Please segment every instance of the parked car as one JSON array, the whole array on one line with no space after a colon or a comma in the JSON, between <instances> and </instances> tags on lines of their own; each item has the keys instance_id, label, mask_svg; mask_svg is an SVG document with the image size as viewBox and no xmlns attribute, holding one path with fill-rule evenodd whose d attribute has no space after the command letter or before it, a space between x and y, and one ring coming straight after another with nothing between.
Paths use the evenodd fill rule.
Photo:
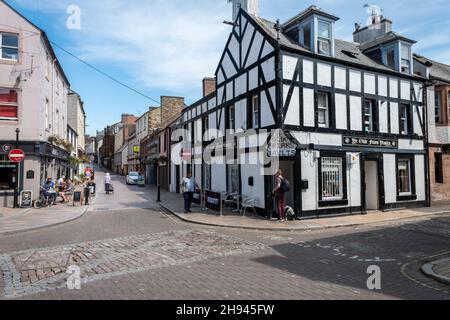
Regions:
<instances>
[{"instance_id":1,"label":"parked car","mask_svg":"<svg viewBox=\"0 0 450 320\"><path fill-rule=\"evenodd\" d=\"M142 174L138 172L131 172L127 175L126 180L127 185L141 185L144 180L144 178Z\"/></svg>"}]
</instances>

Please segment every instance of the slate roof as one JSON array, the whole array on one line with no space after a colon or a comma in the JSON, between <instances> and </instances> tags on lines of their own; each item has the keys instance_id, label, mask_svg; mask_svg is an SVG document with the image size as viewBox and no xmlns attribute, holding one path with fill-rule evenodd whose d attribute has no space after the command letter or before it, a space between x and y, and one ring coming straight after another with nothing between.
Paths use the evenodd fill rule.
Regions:
<instances>
[{"instance_id":1,"label":"slate roof","mask_svg":"<svg viewBox=\"0 0 450 320\"><path fill-rule=\"evenodd\" d=\"M430 69L430 77L433 78L443 80L449 82L450 82L450 65L444 64L430 59L416 54L414 54L414 59L415 59L419 62L425 65L430 64L431 64Z\"/></svg>"},{"instance_id":2,"label":"slate roof","mask_svg":"<svg viewBox=\"0 0 450 320\"><path fill-rule=\"evenodd\" d=\"M335 42L335 60L341 61L354 64L377 69L381 71L387 71L401 74L401 73L373 60L361 51L360 44L352 42L336 39ZM304 47L281 32L280 33L280 46L311 54L313 52ZM272 37L276 41L277 39L277 32L275 29L275 23L265 19L251 15L251 17L265 30L268 35ZM357 59L355 59L344 53L346 51L356 55Z\"/></svg>"},{"instance_id":3,"label":"slate roof","mask_svg":"<svg viewBox=\"0 0 450 320\"><path fill-rule=\"evenodd\" d=\"M387 33L379 37L378 37L374 40L360 45L360 49L365 51L365 50L387 43L398 40L402 40L406 42L408 42L412 44L416 43L416 41L405 37L392 31L391 31Z\"/></svg>"}]
</instances>

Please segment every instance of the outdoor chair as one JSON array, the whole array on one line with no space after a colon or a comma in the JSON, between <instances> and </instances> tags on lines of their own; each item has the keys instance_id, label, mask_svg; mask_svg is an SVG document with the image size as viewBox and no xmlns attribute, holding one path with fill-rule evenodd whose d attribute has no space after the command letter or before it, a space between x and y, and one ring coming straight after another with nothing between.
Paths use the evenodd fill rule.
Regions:
<instances>
[{"instance_id":1,"label":"outdoor chair","mask_svg":"<svg viewBox=\"0 0 450 320\"><path fill-rule=\"evenodd\" d=\"M256 197L252 196L245 198L244 199L242 203L241 210L242 215L245 216L248 210L250 209L256 216L257 214L255 206L256 201Z\"/></svg>"}]
</instances>

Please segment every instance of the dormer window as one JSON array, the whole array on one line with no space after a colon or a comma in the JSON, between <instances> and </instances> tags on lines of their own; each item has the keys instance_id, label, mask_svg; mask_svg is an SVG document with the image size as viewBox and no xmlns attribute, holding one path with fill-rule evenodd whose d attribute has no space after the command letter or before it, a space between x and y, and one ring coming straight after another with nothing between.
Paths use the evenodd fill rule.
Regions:
<instances>
[{"instance_id":1,"label":"dormer window","mask_svg":"<svg viewBox=\"0 0 450 320\"><path fill-rule=\"evenodd\" d=\"M404 44L402 44L401 47L401 72L407 73L410 74L411 72L411 46Z\"/></svg>"},{"instance_id":2,"label":"dormer window","mask_svg":"<svg viewBox=\"0 0 450 320\"><path fill-rule=\"evenodd\" d=\"M312 29L310 23L306 23L308 24L303 25L301 29L301 42L303 46L310 50L311 50Z\"/></svg>"},{"instance_id":3,"label":"dormer window","mask_svg":"<svg viewBox=\"0 0 450 320\"><path fill-rule=\"evenodd\" d=\"M331 24L332 23L320 20L318 22L318 41L317 46L318 50L318 54L331 55Z\"/></svg>"},{"instance_id":4,"label":"dormer window","mask_svg":"<svg viewBox=\"0 0 450 320\"><path fill-rule=\"evenodd\" d=\"M395 50L393 49L388 49L386 55L387 66L392 67L390 68L395 69L396 65L395 60Z\"/></svg>"}]
</instances>

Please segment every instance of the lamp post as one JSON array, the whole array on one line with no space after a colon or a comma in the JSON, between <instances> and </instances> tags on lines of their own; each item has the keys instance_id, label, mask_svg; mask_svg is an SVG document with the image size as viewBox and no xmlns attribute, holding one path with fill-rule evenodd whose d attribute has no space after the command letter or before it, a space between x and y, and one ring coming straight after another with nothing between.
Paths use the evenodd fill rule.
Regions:
<instances>
[{"instance_id":1,"label":"lamp post","mask_svg":"<svg viewBox=\"0 0 450 320\"><path fill-rule=\"evenodd\" d=\"M15 170L16 172L15 176L14 191L14 208L19 208L18 200L19 188L19 164L17 161L15 165L16 166ZM15 148L18 149L19 147L19 138L20 130L18 127L16 130L16 144Z\"/></svg>"}]
</instances>

